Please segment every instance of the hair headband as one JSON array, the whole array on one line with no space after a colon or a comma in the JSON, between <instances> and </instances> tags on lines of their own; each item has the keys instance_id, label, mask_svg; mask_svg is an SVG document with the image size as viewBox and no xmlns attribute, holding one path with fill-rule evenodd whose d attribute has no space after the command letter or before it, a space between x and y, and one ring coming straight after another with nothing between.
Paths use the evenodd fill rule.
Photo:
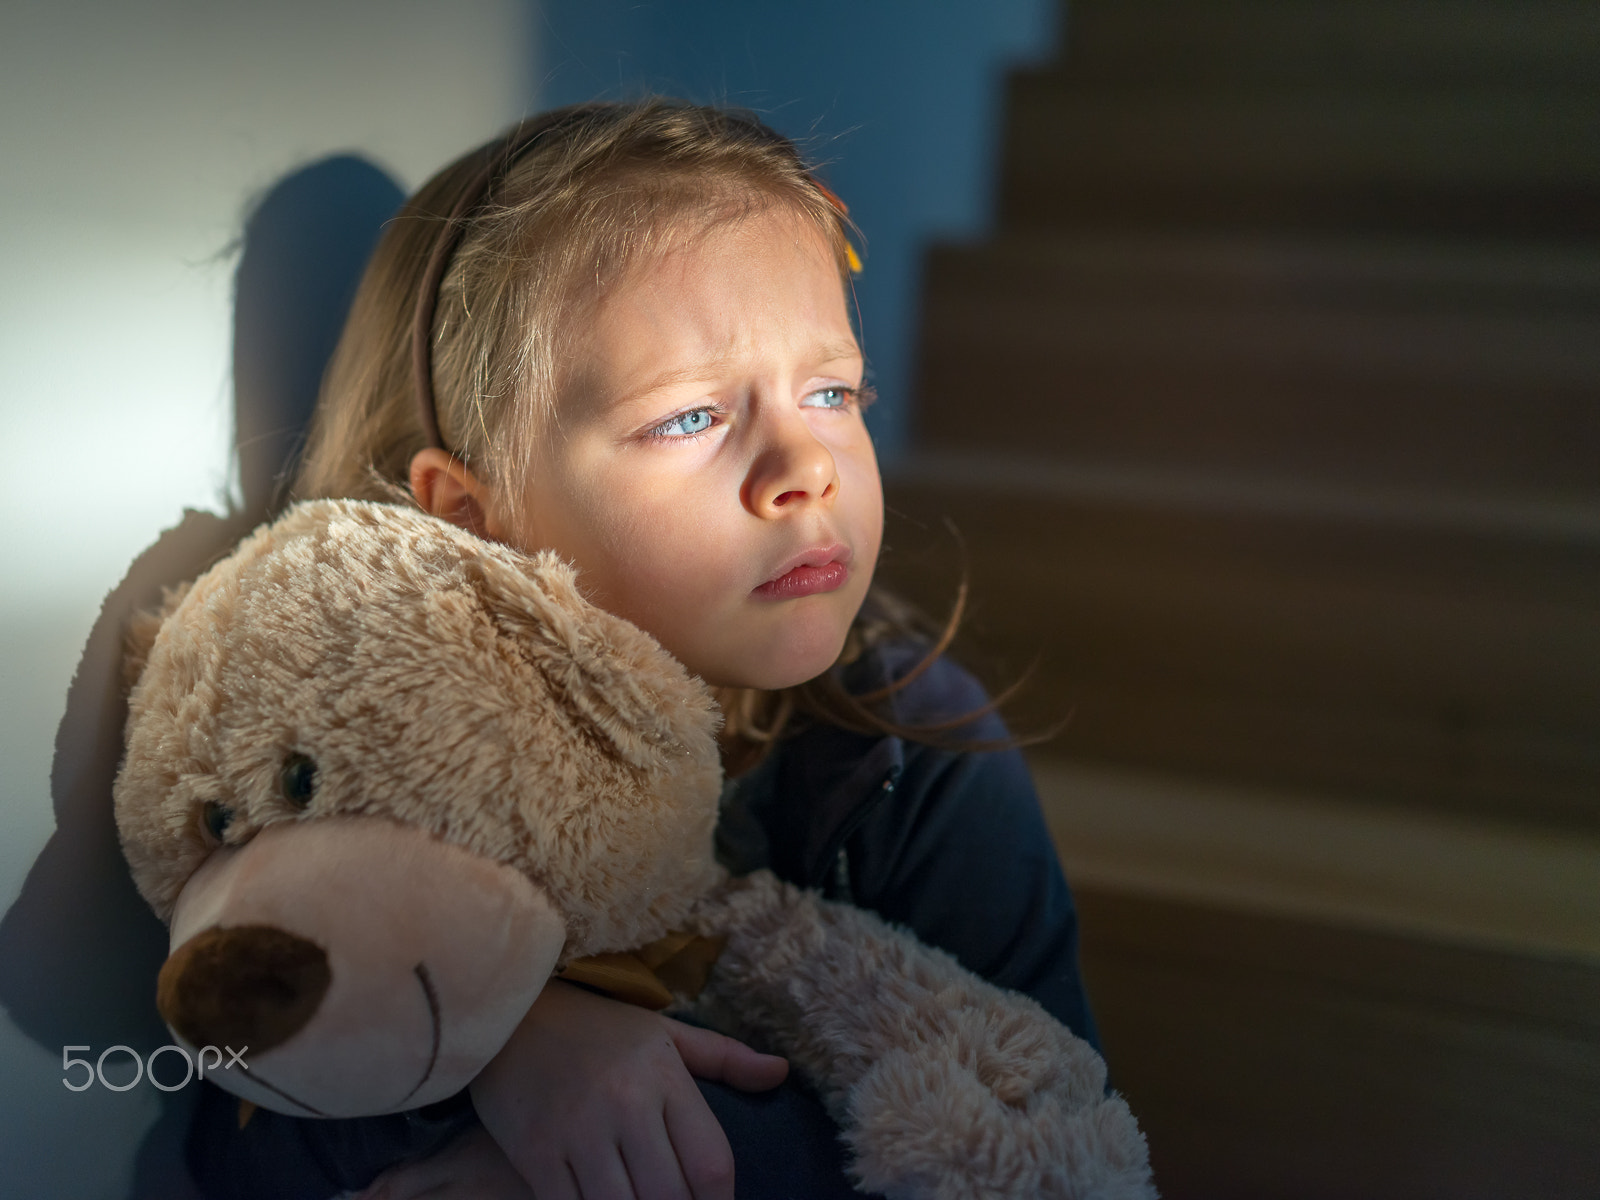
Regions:
<instances>
[{"instance_id":1,"label":"hair headband","mask_svg":"<svg viewBox=\"0 0 1600 1200\"><path fill-rule=\"evenodd\" d=\"M438 422L432 375L432 330L441 282L464 236L470 216L486 202L490 191L504 176L516 160L549 133L577 123L595 114L591 105L548 113L515 126L506 136L483 147L484 162L463 189L444 224L444 230L435 243L421 280L413 316L411 346L414 387L419 420L429 448L445 449ZM729 120L744 125L771 141L789 143L787 139L753 119L727 113ZM813 175L811 181L841 216L847 218L848 210L842 199ZM846 242L850 270L857 274L862 263L853 244Z\"/></svg>"}]
</instances>

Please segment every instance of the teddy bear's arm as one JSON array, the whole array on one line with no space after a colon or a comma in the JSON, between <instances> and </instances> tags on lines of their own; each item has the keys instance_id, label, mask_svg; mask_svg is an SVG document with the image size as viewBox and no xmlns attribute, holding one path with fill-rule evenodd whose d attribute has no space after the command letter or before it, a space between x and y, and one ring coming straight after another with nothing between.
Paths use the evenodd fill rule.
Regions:
<instances>
[{"instance_id":1,"label":"teddy bear's arm","mask_svg":"<svg viewBox=\"0 0 1600 1200\"><path fill-rule=\"evenodd\" d=\"M694 919L697 932L726 935L727 943L701 999L701 1014L735 1033L784 1054L814 1081L854 1153L854 1175L861 1187L896 1198L1017 1197L1112 1200L1154 1197L1144 1141L1124 1100L1105 1091L1105 1067L1097 1053L1028 998L985 983L949 957L863 910L827 902L760 871L733 883L703 905Z\"/></svg>"}]
</instances>

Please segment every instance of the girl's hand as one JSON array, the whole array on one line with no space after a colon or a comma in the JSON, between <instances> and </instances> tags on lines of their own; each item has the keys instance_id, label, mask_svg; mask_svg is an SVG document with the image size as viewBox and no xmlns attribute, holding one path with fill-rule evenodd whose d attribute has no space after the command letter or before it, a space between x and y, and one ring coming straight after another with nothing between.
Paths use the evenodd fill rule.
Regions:
<instances>
[{"instance_id":1,"label":"girl's hand","mask_svg":"<svg viewBox=\"0 0 1600 1200\"><path fill-rule=\"evenodd\" d=\"M481 1127L468 1130L432 1157L394 1167L380 1175L356 1200L536 1200L535 1194L488 1132Z\"/></svg>"},{"instance_id":2,"label":"girl's hand","mask_svg":"<svg viewBox=\"0 0 1600 1200\"><path fill-rule=\"evenodd\" d=\"M471 1085L472 1099L484 1126L540 1200L733 1200L733 1158L727 1139L690 1076L718 1080L745 1091L766 1091L781 1082L788 1072L785 1059L758 1053L738 1041L554 980L543 991L508 1042Z\"/></svg>"}]
</instances>

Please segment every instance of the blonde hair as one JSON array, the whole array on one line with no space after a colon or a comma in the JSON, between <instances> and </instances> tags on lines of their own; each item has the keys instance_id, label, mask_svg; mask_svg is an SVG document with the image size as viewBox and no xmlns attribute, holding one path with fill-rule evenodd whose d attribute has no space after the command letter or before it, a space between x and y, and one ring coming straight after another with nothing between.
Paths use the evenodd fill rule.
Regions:
<instances>
[{"instance_id":1,"label":"blonde hair","mask_svg":"<svg viewBox=\"0 0 1600 1200\"><path fill-rule=\"evenodd\" d=\"M843 205L821 185L792 143L747 115L657 98L634 103L577 105L535 118L546 129L495 178L487 197L467 211L457 246L441 281L431 334L433 404L441 439L500 499L522 494L554 417L558 391L571 381L574 333L605 292L676 243L672 239L780 205L822 233L847 288L852 253ZM412 363L412 319L430 255L446 232L446 223L497 155L526 130L526 123L445 167L422 187L387 227L366 270L324 382L293 491L296 498L358 498L415 503L408 486L410 460L431 443L422 418ZM831 673L783 692L723 691L730 770L758 759L798 712L853 728L915 737L930 732L898 725L875 708L893 689L851 698ZM918 675L950 643L960 612L932 635L910 609L875 587L847 639L841 662L848 662L876 640L895 634L928 636L930 653L905 681ZM515 504L495 514L507 528L517 530Z\"/></svg>"}]
</instances>

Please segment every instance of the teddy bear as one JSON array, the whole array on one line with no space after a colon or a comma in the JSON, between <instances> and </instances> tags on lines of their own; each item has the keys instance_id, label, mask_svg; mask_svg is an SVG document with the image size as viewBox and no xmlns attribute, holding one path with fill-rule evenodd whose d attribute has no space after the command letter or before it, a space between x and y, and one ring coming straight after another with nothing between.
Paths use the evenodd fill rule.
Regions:
<instances>
[{"instance_id":1,"label":"teddy bear","mask_svg":"<svg viewBox=\"0 0 1600 1200\"><path fill-rule=\"evenodd\" d=\"M765 870L732 879L712 853L721 776L712 693L643 631L585 601L574 568L549 552L528 556L401 504L319 499L298 504L132 626L128 640L129 714L113 806L123 849L139 891L171 928L171 953L158 979L158 1007L176 1038L213 1066L209 1077L247 1101L299 1116L356 1116L415 1108L458 1093L495 1054L552 975L641 952L683 1010L784 1057L813 1082L848 1143L857 1184L893 1197L1154 1197L1145 1145L1125 1100L1108 1091L1102 1059L1030 999L995 987L873 914L792 887Z\"/></svg>"}]
</instances>

